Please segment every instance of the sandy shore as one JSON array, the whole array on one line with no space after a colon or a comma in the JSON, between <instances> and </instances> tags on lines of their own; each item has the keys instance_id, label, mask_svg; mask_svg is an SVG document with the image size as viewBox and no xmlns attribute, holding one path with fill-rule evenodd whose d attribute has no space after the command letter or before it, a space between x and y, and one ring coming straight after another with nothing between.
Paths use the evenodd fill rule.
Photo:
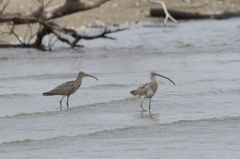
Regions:
<instances>
[{"instance_id":1,"label":"sandy shore","mask_svg":"<svg viewBox=\"0 0 240 159\"><path fill-rule=\"evenodd\" d=\"M153 18L149 17L150 8L157 8L162 6L153 4L142 0L142 5L139 0L113 0L104 4L100 7L92 10L81 12L76 13L56 20L62 25L73 28L84 28L96 25L96 19L99 19L103 24L108 25L130 23L134 22L138 17L141 10L141 4L143 7L144 11L143 15L139 21L146 21L159 20L159 18ZM182 0L163 0L166 4L169 9L174 9L182 11L195 12L206 14L215 14L220 13L226 11L240 11L240 0L192 0L190 4ZM25 12L33 10L39 7L36 1L28 0L12 0L6 10L6 12ZM15 28L16 32L20 34L20 36L24 38L26 30L26 25L22 25ZM65 1L63 0L54 0L50 3L49 7L57 5ZM6 36L2 38L1 37L1 41L10 41L16 38L12 36ZM0 29L5 31L9 29L4 25L0 27ZM33 32L36 32L38 25L33 25ZM30 34L25 36L27 37L31 35Z\"/></svg>"}]
</instances>

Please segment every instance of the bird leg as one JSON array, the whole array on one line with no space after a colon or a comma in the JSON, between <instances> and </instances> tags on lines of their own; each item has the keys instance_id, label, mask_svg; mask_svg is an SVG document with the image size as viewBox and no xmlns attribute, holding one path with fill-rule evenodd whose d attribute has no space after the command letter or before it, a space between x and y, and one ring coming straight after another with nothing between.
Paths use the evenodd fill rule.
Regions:
<instances>
[{"instance_id":1,"label":"bird leg","mask_svg":"<svg viewBox=\"0 0 240 159\"><path fill-rule=\"evenodd\" d=\"M144 110L143 106L142 106L144 98L144 96L142 96L142 99L140 107Z\"/></svg>"},{"instance_id":2,"label":"bird leg","mask_svg":"<svg viewBox=\"0 0 240 159\"><path fill-rule=\"evenodd\" d=\"M62 101L65 96L64 95L60 101L60 111L62 111Z\"/></svg>"},{"instance_id":3,"label":"bird leg","mask_svg":"<svg viewBox=\"0 0 240 159\"><path fill-rule=\"evenodd\" d=\"M69 106L68 102L70 94L69 96L68 94L67 99L67 103L66 101L67 107L69 110Z\"/></svg>"},{"instance_id":4,"label":"bird leg","mask_svg":"<svg viewBox=\"0 0 240 159\"><path fill-rule=\"evenodd\" d=\"M149 112L151 108L151 97L149 100Z\"/></svg>"}]
</instances>

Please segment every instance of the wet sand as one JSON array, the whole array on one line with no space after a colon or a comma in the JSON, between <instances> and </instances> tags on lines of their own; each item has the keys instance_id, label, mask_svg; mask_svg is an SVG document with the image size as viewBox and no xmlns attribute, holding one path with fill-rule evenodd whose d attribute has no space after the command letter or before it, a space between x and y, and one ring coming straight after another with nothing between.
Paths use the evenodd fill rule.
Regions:
<instances>
[{"instance_id":1,"label":"wet sand","mask_svg":"<svg viewBox=\"0 0 240 159\"><path fill-rule=\"evenodd\" d=\"M121 24L129 24L135 22L139 15L141 10L141 6L138 0L114 0L103 4L98 8L86 11L80 12L61 18L57 19L57 20L61 25L72 28L83 29L96 25L96 19L98 19L106 25ZM221 13L225 11L230 11L234 12L236 11L240 11L240 0L192 0L190 4L182 0L163 0L166 4L168 9L174 9L182 11L193 12L198 12L204 14L216 14ZM38 4L34 1L30 0L12 0L12 1L7 8L6 11L7 12L29 11L38 8ZM140 20L141 21L158 21L163 19L149 17L150 8L157 8L162 6L143 1L142 0L142 5L144 9L144 12ZM26 30L26 25L21 25L16 27L16 32L20 34L20 36L24 38ZM49 7L57 5L65 1L63 0L53 0L49 5ZM14 36L6 36L0 40L4 41L16 41ZM33 32L36 32L38 25L34 24L32 27ZM3 30L7 30L7 26L1 26L0 29ZM25 35L28 37L29 35Z\"/></svg>"}]
</instances>

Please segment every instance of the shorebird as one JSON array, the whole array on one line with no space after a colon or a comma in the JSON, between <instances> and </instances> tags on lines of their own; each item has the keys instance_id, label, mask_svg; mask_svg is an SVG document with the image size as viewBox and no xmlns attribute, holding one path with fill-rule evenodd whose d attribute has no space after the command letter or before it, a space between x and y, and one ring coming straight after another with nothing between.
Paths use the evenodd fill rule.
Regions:
<instances>
[{"instance_id":1,"label":"shorebird","mask_svg":"<svg viewBox=\"0 0 240 159\"><path fill-rule=\"evenodd\" d=\"M83 72L79 72L76 80L74 81L70 81L63 83L59 85L53 89L47 92L43 93L43 96L50 96L57 95L61 95L63 96L60 101L60 111L62 111L62 101L65 96L67 96L67 100L66 105L67 103L67 107L69 110L69 103L68 105L69 96L77 91L77 90L81 85L83 76L84 77L91 77L96 79L97 80L98 80L95 76L87 74Z\"/></svg>"},{"instance_id":2,"label":"shorebird","mask_svg":"<svg viewBox=\"0 0 240 159\"><path fill-rule=\"evenodd\" d=\"M158 88L158 83L155 77L158 76L162 77L169 80L170 81L175 85L175 83L170 79L169 78L162 75L158 74L154 72L151 72L150 74L151 82L147 83L144 84L135 90L131 91L130 93L136 96L138 96L142 97L142 99L140 107L144 110L143 105L142 107L143 101L146 98L150 99L149 100L149 111L151 108L151 100L152 98L155 94Z\"/></svg>"}]
</instances>

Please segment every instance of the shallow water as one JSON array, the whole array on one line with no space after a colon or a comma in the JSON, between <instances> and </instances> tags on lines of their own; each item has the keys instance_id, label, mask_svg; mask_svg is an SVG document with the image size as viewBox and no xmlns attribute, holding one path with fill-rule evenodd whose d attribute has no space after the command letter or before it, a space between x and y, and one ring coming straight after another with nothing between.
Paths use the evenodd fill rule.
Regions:
<instances>
[{"instance_id":1,"label":"shallow water","mask_svg":"<svg viewBox=\"0 0 240 159\"><path fill-rule=\"evenodd\" d=\"M159 25L155 23L142 23L138 25L131 26L129 30L111 35L118 39L114 41L102 39L91 41L83 41L84 48L71 50L60 44L51 52L40 52L35 50L19 49L0 49L0 109L0 159L29 158L39 159L46 158L136 158L170 158L236 158L240 156L240 109L239 105L240 101L239 73L240 63L239 53L240 49L240 18L221 21L211 20L183 22L177 25L170 24L169 27L145 27L149 25ZM84 78L81 88L69 98L70 109L66 110L65 99L63 103L63 111L59 112L59 104L60 96L44 97L42 93L48 91L63 82L75 79L80 70L98 77L99 81L89 78ZM152 110L143 112L140 108L141 99L132 96L129 92L144 83L149 81L149 74L153 70L170 78L175 82L176 86L164 79L158 78L159 84L158 91L152 101ZM149 108L147 99L144 103L144 108Z\"/></svg>"}]
</instances>

